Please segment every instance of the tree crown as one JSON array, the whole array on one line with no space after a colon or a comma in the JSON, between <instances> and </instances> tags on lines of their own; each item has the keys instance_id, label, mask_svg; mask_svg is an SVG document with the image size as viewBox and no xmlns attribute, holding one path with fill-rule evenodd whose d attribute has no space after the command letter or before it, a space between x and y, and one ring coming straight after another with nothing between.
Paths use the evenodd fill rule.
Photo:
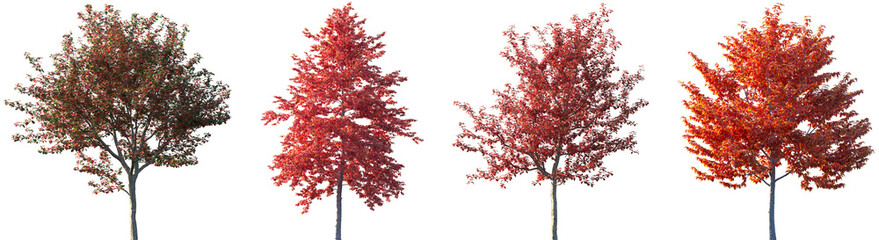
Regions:
<instances>
[{"instance_id":1,"label":"tree crown","mask_svg":"<svg viewBox=\"0 0 879 240\"><path fill-rule=\"evenodd\" d=\"M691 96L683 103L694 115L683 118L688 130L684 136L689 142L688 148L708 170L693 169L700 180L718 181L726 187L737 188L744 186L748 180L757 183L778 180L792 173L802 177L801 188L811 191L813 183L816 187L833 189L845 186L840 180L844 173L863 166L872 149L859 140L870 128L869 119L855 119L857 112L849 109L856 96L862 94L862 90L848 91L857 78L837 72L818 72L834 60L828 47L834 36L824 36L824 26L819 26L814 32L810 27L811 19L805 16L804 23L781 23L781 3L766 10L761 27L747 27L745 23L739 24L742 29L736 36L726 36L726 42L718 44L727 52L724 56L730 64L729 70L716 64L713 69L691 52L695 68L701 73L711 94L706 96L693 82L682 83ZM781 177L773 178L774 169L786 162L787 170ZM831 80L843 76L834 84Z\"/></svg>"},{"instance_id":2,"label":"tree crown","mask_svg":"<svg viewBox=\"0 0 879 240\"><path fill-rule=\"evenodd\" d=\"M177 167L195 164L197 160L194 155L195 147L206 142L209 134L195 134L196 129L225 123L230 117L225 101L230 96L227 85L212 79L210 71L195 68L201 57L197 54L188 58L183 46L187 29L156 13L145 17L133 13L129 19L121 18L119 11L108 5L102 10L96 10L87 4L84 11L77 15L83 22L79 28L83 34L75 40L71 32L63 36L62 51L51 55L54 69L48 71L41 66L41 58L25 53L26 57L36 71L36 75L27 75L31 85L17 85L16 90L37 100L32 102L6 100L6 104L30 116L15 125L25 130L24 134L15 134L12 139L41 145L40 152L46 154L67 151L75 152L78 160L77 170L98 175L102 183L89 183L96 187L96 192L111 192L123 188L116 175L124 169L133 175L149 165ZM87 149L100 149L99 161L85 154ZM124 164L122 168L113 169L109 160L110 155Z\"/></svg>"},{"instance_id":3,"label":"tree crown","mask_svg":"<svg viewBox=\"0 0 879 240\"><path fill-rule=\"evenodd\" d=\"M469 104L460 102L455 103L473 119L474 127L468 128L464 123L460 123L462 131L454 145L465 151L481 153L488 163L488 167L468 176L471 182L476 179L486 179L500 182L502 187L514 177L529 171L539 172L534 184L547 179L563 183L568 180L576 180L584 184L590 185L611 175L602 165L602 159L613 152L624 150L635 151L634 131L625 136L618 136L617 132L625 125L636 125L628 117L648 102L641 99L630 103L629 94L635 84L643 79L639 71L634 74L624 70L618 80L612 80L614 73L620 71L614 62L614 51L621 45L615 38L611 29L604 26L611 11L602 6L601 11L590 13L585 19L575 15L571 18L572 27L566 28L558 23L549 23L545 28L532 27L540 43L531 43L530 33L519 34L512 28L504 32L509 44L501 54L517 70L520 80L517 85L506 84L505 89L493 91L498 98L490 111L484 107L475 110Z\"/></svg>"},{"instance_id":4,"label":"tree crown","mask_svg":"<svg viewBox=\"0 0 879 240\"><path fill-rule=\"evenodd\" d=\"M393 107L397 102L393 100L395 91L389 88L408 80L396 71L384 75L371 61L382 56L384 44L379 41L384 34L367 35L362 27L366 19L359 19L350 4L340 9L335 9L319 32L315 34L306 29L303 34L316 42L303 57L293 55L296 74L289 88L291 99L276 97L279 111L266 111L263 118L266 124L275 124L292 119L292 125L282 142L283 152L275 156L271 169L281 171L273 179L278 186L287 183L302 199L295 205L303 207L303 213L307 212L312 201L333 194L333 189L340 183L335 174L345 168L343 181L362 198L370 209L402 194L404 184L397 179L403 166L390 156L393 137L400 136L410 138L417 143L421 141L409 128L414 120L404 118L406 107Z\"/></svg>"}]
</instances>

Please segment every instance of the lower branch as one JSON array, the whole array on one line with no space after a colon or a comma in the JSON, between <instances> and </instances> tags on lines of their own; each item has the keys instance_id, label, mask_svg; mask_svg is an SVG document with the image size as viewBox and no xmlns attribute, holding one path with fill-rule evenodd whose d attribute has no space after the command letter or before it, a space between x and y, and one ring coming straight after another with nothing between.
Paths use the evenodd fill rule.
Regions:
<instances>
[{"instance_id":1,"label":"lower branch","mask_svg":"<svg viewBox=\"0 0 879 240\"><path fill-rule=\"evenodd\" d=\"M793 172L789 170L787 171L786 172L786 173L780 177L774 180L776 181L780 180L785 177L789 175L789 174Z\"/></svg>"},{"instance_id":2,"label":"lower branch","mask_svg":"<svg viewBox=\"0 0 879 240\"><path fill-rule=\"evenodd\" d=\"M539 170L536 167L532 168L527 168L521 167L517 165L510 163L510 165L517 169L524 170L524 171L528 171Z\"/></svg>"},{"instance_id":3,"label":"lower branch","mask_svg":"<svg viewBox=\"0 0 879 240\"><path fill-rule=\"evenodd\" d=\"M747 171L750 173L748 176L752 176L756 177L766 185L769 186L771 185L764 179L752 171L750 170Z\"/></svg>"}]
</instances>

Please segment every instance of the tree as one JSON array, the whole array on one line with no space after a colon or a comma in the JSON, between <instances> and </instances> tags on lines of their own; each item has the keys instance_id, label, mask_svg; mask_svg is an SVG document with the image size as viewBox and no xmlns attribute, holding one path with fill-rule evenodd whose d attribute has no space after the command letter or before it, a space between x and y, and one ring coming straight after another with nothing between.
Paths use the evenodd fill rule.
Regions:
<instances>
[{"instance_id":1,"label":"tree","mask_svg":"<svg viewBox=\"0 0 879 240\"><path fill-rule=\"evenodd\" d=\"M622 137L618 133L622 127L636 125L629 117L648 103L642 99L630 103L629 94L635 84L643 79L640 69L634 75L624 70L618 80L612 81L612 75L620 69L614 64L614 52L620 45L609 28L604 26L611 11L602 6L599 12L592 12L585 18L571 17L572 28L564 28L560 23L551 23L543 28L533 27L539 39L539 44L530 43L529 33L519 34L512 27L504 32L509 44L501 54L517 69L520 80L516 87L506 83L506 89L492 91L499 98L490 111L483 107L475 111L468 103L454 102L473 119L473 128L460 123L462 131L453 145L464 151L480 153L487 162L488 167L468 176L470 184L476 179L497 180L502 188L516 176L536 170L537 177L533 185L549 179L551 186L551 217L552 239L557 239L557 207L556 186L572 179L589 186L612 175L603 165L603 158L614 152L628 150L634 153L635 139L634 131Z\"/></svg>"},{"instance_id":2,"label":"tree","mask_svg":"<svg viewBox=\"0 0 879 240\"><path fill-rule=\"evenodd\" d=\"M108 4L102 12L87 4L84 11L77 15L84 23L80 26L83 36L75 41L71 33L64 34L61 53L52 54L54 70L48 71L41 66L41 58L25 53L26 57L37 72L35 76L27 75L32 85L24 86L17 84L16 90L37 100L30 102L5 100L6 104L29 115L27 119L15 124L26 132L12 136L15 141L41 144L40 153L55 154L70 151L74 153L78 163L74 170L98 176L99 181L89 181L95 194L121 191L129 195L131 239L137 239L136 208L136 182L143 170L149 166L179 167L196 164L195 148L207 142L209 133L195 133L199 128L226 123L230 116L225 100L229 97L228 86L212 79L212 73L204 69L195 69L202 57L198 54L188 59L183 44L188 29L185 25L181 27L164 16L154 13L146 18L133 13L130 19L123 19L117 10ZM123 172L127 185L119 178ZM99 151L97 159L93 157L94 151ZM122 166L114 167L113 160Z\"/></svg>"},{"instance_id":3,"label":"tree","mask_svg":"<svg viewBox=\"0 0 879 240\"><path fill-rule=\"evenodd\" d=\"M712 95L705 95L693 82L681 83L691 95L683 104L694 114L683 119L687 127L685 136L689 143L688 149L706 169L693 168L699 180L717 181L726 187L736 189L746 186L747 182L762 183L770 187L769 216L770 239L775 240L774 210L776 182L793 173L801 178L801 188L810 192L815 187L829 189L845 187L840 181L844 174L863 166L872 150L859 139L870 130L869 119L855 119L857 112L849 109L856 96L862 94L863 90L849 91L849 87L857 80L846 73L819 71L834 60L828 47L834 36L824 36L824 26L819 26L816 32L810 29L810 18L806 17L802 25L795 22L780 23L781 3L766 10L760 28L747 28L745 23L740 24L741 30L737 36L728 36L725 43L718 44L727 52L724 56L731 65L730 70L715 64L714 69L691 52L696 68L702 75ZM786 170L778 171L783 161ZM841 76L837 83L829 82Z\"/></svg>"},{"instance_id":4,"label":"tree","mask_svg":"<svg viewBox=\"0 0 879 240\"><path fill-rule=\"evenodd\" d=\"M313 200L319 200L324 196L331 196L335 188L337 213L336 228L336 240L341 239L342 189L344 183L360 197L371 210L402 194L404 183L397 179L403 166L390 156L393 136L409 137L416 143L422 141L409 129L414 119L404 119L406 107L392 107L397 103L392 99L396 92L390 88L408 80L397 71L382 75L381 69L370 62L386 53L382 49L385 45L379 41L385 34L367 35L363 29L364 20L359 20L349 3L341 9L334 9L319 33L313 34L306 28L302 34L316 42L302 58L293 54L297 74L289 88L291 99L275 96L279 111L266 111L262 119L265 123L274 125L292 118L292 125L282 142L283 148L282 153L275 155L271 170L280 170L280 174L272 178L277 186L287 183L302 199L295 205L303 207L302 214L307 213Z\"/></svg>"}]
</instances>

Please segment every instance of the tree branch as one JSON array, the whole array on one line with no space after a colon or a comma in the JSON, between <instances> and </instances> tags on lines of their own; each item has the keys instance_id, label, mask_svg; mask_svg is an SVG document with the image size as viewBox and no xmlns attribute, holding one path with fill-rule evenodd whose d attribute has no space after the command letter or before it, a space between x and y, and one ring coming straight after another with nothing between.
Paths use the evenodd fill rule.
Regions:
<instances>
[{"instance_id":1,"label":"tree branch","mask_svg":"<svg viewBox=\"0 0 879 240\"><path fill-rule=\"evenodd\" d=\"M539 170L536 167L532 168L527 168L521 167L512 163L509 164L515 168L526 171L528 171Z\"/></svg>"},{"instance_id":2,"label":"tree branch","mask_svg":"<svg viewBox=\"0 0 879 240\"><path fill-rule=\"evenodd\" d=\"M561 145L561 137L558 138L556 145L556 154L552 168L552 174L556 174L558 169L558 164L559 166L560 160L562 155L561 154L560 155L562 146Z\"/></svg>"},{"instance_id":3,"label":"tree branch","mask_svg":"<svg viewBox=\"0 0 879 240\"><path fill-rule=\"evenodd\" d=\"M98 138L97 140L98 140L101 145L101 149L105 150L106 151L113 157L117 159L121 159L121 156L118 154L112 151L112 149L110 149L109 145L104 142L103 139Z\"/></svg>"},{"instance_id":4,"label":"tree branch","mask_svg":"<svg viewBox=\"0 0 879 240\"><path fill-rule=\"evenodd\" d=\"M817 127L810 127L810 128L803 136L803 137L807 137L814 133L817 129ZM782 155L788 154L786 153L794 148L795 147L791 146L789 147L788 147L782 151Z\"/></svg>"},{"instance_id":5,"label":"tree branch","mask_svg":"<svg viewBox=\"0 0 879 240\"><path fill-rule=\"evenodd\" d=\"M117 154L112 152L112 151L109 147L102 139L98 139L98 141L102 144L102 148L121 163L122 167L128 172L130 171L130 167L128 165L124 160L125 159L121 156L121 152L118 156ZM116 143L117 144L116 146L118 152L118 143ZM116 142L115 137L114 135L114 142Z\"/></svg>"},{"instance_id":6,"label":"tree branch","mask_svg":"<svg viewBox=\"0 0 879 240\"><path fill-rule=\"evenodd\" d=\"M775 179L775 181L781 180L783 178L787 176L791 173L793 172L789 170L787 171L786 172L786 173L780 177Z\"/></svg>"},{"instance_id":7,"label":"tree branch","mask_svg":"<svg viewBox=\"0 0 879 240\"><path fill-rule=\"evenodd\" d=\"M529 168L521 167L511 162L508 164L514 167L521 170L527 171L540 170L536 167L532 168ZM502 147L509 148L513 148L508 145L507 146L506 142L502 136L498 135L498 142L500 142ZM533 155L532 157L531 155L526 153L526 155L527 155L533 159Z\"/></svg>"},{"instance_id":8,"label":"tree branch","mask_svg":"<svg viewBox=\"0 0 879 240\"><path fill-rule=\"evenodd\" d=\"M141 141L140 143L141 147L139 148L141 152L143 152L147 150L149 150L149 146L147 142L148 140L147 136L146 136L149 131L149 126L152 121L151 119L147 119L147 122L144 124L143 129L141 133ZM151 163L151 161L145 161L145 163L143 167L138 168L137 173L138 173L145 167ZM140 155L144 157L145 154Z\"/></svg>"},{"instance_id":9,"label":"tree branch","mask_svg":"<svg viewBox=\"0 0 879 240\"><path fill-rule=\"evenodd\" d=\"M113 135L114 145L117 150L118 156L121 158L126 158L121 150L117 136L117 131L113 130Z\"/></svg>"},{"instance_id":10,"label":"tree branch","mask_svg":"<svg viewBox=\"0 0 879 240\"><path fill-rule=\"evenodd\" d=\"M135 174L135 175L139 174L142 170L148 166L149 166L155 161L148 161L150 162L146 162L141 166L137 168L139 169L136 169Z\"/></svg>"},{"instance_id":11,"label":"tree branch","mask_svg":"<svg viewBox=\"0 0 879 240\"><path fill-rule=\"evenodd\" d=\"M136 176L137 169L139 169L138 163L138 159L137 158L141 156L138 152L137 134L138 126L137 120L134 120L134 122L132 128L130 129L131 133L129 138L131 151L134 155L133 157L129 156L130 160L132 161L131 163L131 167L132 169L130 174Z\"/></svg>"},{"instance_id":12,"label":"tree branch","mask_svg":"<svg viewBox=\"0 0 879 240\"><path fill-rule=\"evenodd\" d=\"M747 171L751 174L748 175L753 176L755 176L756 177L764 183L765 185L770 186L770 184L764 179L752 171L748 169Z\"/></svg>"},{"instance_id":13,"label":"tree branch","mask_svg":"<svg viewBox=\"0 0 879 240\"><path fill-rule=\"evenodd\" d=\"M769 158L771 162L772 160L772 159L770 155L762 148L760 148L760 151L768 160ZM774 160L772 163L774 164Z\"/></svg>"},{"instance_id":14,"label":"tree branch","mask_svg":"<svg viewBox=\"0 0 879 240\"><path fill-rule=\"evenodd\" d=\"M157 132L158 131L153 131L153 132L150 136L146 137L143 141L145 142L151 139L156 136Z\"/></svg>"},{"instance_id":15,"label":"tree branch","mask_svg":"<svg viewBox=\"0 0 879 240\"><path fill-rule=\"evenodd\" d=\"M151 138L152 138L152 136L148 137L147 136L148 131L149 133L150 124L152 123L152 119L150 118L148 118L143 127L143 130L141 136L141 145L146 145L148 140ZM152 135L156 135L154 131Z\"/></svg>"},{"instance_id":16,"label":"tree branch","mask_svg":"<svg viewBox=\"0 0 879 240\"><path fill-rule=\"evenodd\" d=\"M547 177L551 176L550 175L544 168L542 165L543 164L539 164L536 157L530 153L524 153L531 158L533 163L534 163L536 169L542 174Z\"/></svg>"},{"instance_id":17,"label":"tree branch","mask_svg":"<svg viewBox=\"0 0 879 240\"><path fill-rule=\"evenodd\" d=\"M556 155L553 165L551 171L552 169L552 174L556 174L558 171L558 166L560 162L561 155Z\"/></svg>"}]
</instances>

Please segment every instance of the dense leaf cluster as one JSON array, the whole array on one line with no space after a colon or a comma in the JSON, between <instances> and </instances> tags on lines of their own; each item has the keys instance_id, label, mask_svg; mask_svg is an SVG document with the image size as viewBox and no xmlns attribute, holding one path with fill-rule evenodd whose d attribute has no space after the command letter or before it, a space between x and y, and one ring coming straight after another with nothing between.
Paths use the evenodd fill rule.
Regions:
<instances>
[{"instance_id":1,"label":"dense leaf cluster","mask_svg":"<svg viewBox=\"0 0 879 240\"><path fill-rule=\"evenodd\" d=\"M815 32L810 27L810 19L806 17L803 24L780 22L781 6L777 5L766 11L760 28L747 28L744 23L739 26L743 29L735 36L726 37L726 42L718 44L728 52L724 56L730 64L729 69L716 65L713 69L691 52L696 68L701 72L712 95L707 95L692 82L682 83L691 95L683 104L694 114L684 118L687 128L688 150L697 155L705 170L693 168L700 180L718 181L726 187L737 188L745 186L748 180L768 185L791 174L801 177L801 187L807 191L814 187L834 189L845 186L840 181L845 173L863 166L873 149L860 139L871 129L869 119L857 119L857 112L849 108L862 90L849 91L849 87L857 80L846 73L819 71L834 60L829 49L833 36L824 36L824 27L820 25ZM775 170L785 162L786 171L777 174ZM835 84L830 80L841 77Z\"/></svg>"},{"instance_id":2,"label":"dense leaf cluster","mask_svg":"<svg viewBox=\"0 0 879 240\"><path fill-rule=\"evenodd\" d=\"M643 80L640 69L634 73L624 71L616 77L619 68L614 64L614 53L620 45L609 28L604 27L611 11L603 7L600 11L591 13L583 19L575 15L571 18L572 27L567 28L558 23L552 23L543 28L534 27L539 43L531 43L530 33L519 34L512 27L504 32L509 44L501 54L517 71L521 81L515 85L507 84L505 89L493 91L498 98L490 111L484 107L474 110L468 103L456 102L473 120L472 128L460 123L462 131L454 145L465 151L480 153L488 163L488 167L468 176L471 182L476 179L486 179L500 182L502 186L516 176L531 171L538 173L534 184L547 180L563 183L569 180L575 180L590 186L610 176L611 172L603 168L603 158L614 152L626 150L633 152L636 143L633 132L620 136L621 127L636 125L628 118L647 103L644 99L630 100L629 94L637 82Z\"/></svg>"},{"instance_id":3,"label":"dense leaf cluster","mask_svg":"<svg viewBox=\"0 0 879 240\"><path fill-rule=\"evenodd\" d=\"M416 142L422 141L409 129L414 120L404 118L406 107L395 107L393 87L407 80L397 71L385 74L371 62L384 54L384 44L379 41L384 33L373 36L366 34L362 27L365 19L359 19L348 3L344 8L335 9L319 32L315 34L306 29L302 34L316 42L302 57L293 54L297 76L291 79L293 83L289 88L290 98L276 97L279 111L266 111L263 118L266 124L276 124L289 119L292 123L282 142L283 151L275 157L271 169L281 171L273 179L278 186L287 183L303 199L295 205L303 207L303 213L307 212L312 201L334 193L334 189L345 182L371 209L403 193L403 182L398 180L402 166L390 155L392 137L399 136L410 138Z\"/></svg>"},{"instance_id":4,"label":"dense leaf cluster","mask_svg":"<svg viewBox=\"0 0 879 240\"><path fill-rule=\"evenodd\" d=\"M208 140L209 133L195 133L198 128L226 123L230 116L225 100L230 96L228 86L211 78L212 72L195 67L202 58L197 54L188 58L183 44L187 29L155 13L146 17L133 14L127 19L120 16L119 11L108 5L104 10L96 10L89 6L78 17L84 22L80 27L83 36L75 39L70 33L63 36L62 52L51 55L54 70L47 70L42 67L40 58L25 54L38 74L29 76L30 85L16 85L16 90L36 101L6 101L7 105L28 114L29 118L15 124L25 131L13 136L13 140L41 144L41 154L75 151L78 161L76 170L98 176L101 181L89 183L99 192L127 191L117 175L124 171L131 181L146 167L150 165L176 167L196 164L195 148ZM98 149L100 156L97 160L86 155L88 149ZM109 157L120 163L121 167L113 168Z\"/></svg>"}]
</instances>

